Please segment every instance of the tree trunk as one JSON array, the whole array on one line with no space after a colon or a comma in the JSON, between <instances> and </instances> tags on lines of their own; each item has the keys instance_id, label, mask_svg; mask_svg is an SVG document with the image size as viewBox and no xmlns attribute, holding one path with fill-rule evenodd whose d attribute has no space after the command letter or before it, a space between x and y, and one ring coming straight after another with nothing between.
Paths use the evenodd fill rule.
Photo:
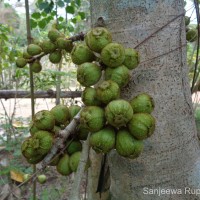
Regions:
<instances>
[{"instance_id":1,"label":"tree trunk","mask_svg":"<svg viewBox=\"0 0 200 200\"><path fill-rule=\"evenodd\" d=\"M127 47L133 48L137 46L137 50L140 52L141 60L139 67L133 70L131 80L128 86L123 90L122 95L124 99L131 99L140 93L145 92L152 96L155 102L155 108L153 115L157 120L155 133L150 138L145 140L145 146L144 151L138 159L131 160L121 157L113 150L109 155L109 161L111 177L111 183L110 194L112 200L170 200L189 200L200 199L200 180L200 152L193 113L186 61L186 46L184 16L180 16L184 11L184 0L142 0L138 1L132 0L109 0L105 1L93 0L91 3L91 10L92 26L99 25L99 21L112 32L114 41L124 44ZM177 16L179 16L165 27L164 25ZM142 42L145 38L149 39ZM153 35L158 29L159 31Z\"/></svg>"}]
</instances>

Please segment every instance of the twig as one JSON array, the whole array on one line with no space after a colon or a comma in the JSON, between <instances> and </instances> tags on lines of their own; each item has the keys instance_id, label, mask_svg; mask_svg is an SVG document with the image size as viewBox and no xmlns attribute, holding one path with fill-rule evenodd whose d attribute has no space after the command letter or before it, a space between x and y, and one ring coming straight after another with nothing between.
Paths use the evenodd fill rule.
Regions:
<instances>
[{"instance_id":1,"label":"twig","mask_svg":"<svg viewBox=\"0 0 200 200\"><path fill-rule=\"evenodd\" d=\"M63 130L59 131L59 136L57 140L54 144L51 150L44 159L41 164L44 169L47 165L52 159L56 154L58 150L63 149L64 145L64 141L66 141L69 136L74 133L77 126L79 122L80 118L80 114L81 110L79 112L73 119L67 127Z\"/></svg>"},{"instance_id":2,"label":"twig","mask_svg":"<svg viewBox=\"0 0 200 200\"><path fill-rule=\"evenodd\" d=\"M83 145L83 147L80 160L79 163L79 165L76 173L75 176L74 182L72 188L74 189L71 191L70 198L68 199L79 200L80 200L80 187L82 178L84 174L86 165L88 160L89 154L89 148L90 150L89 143L90 134L89 132L87 139Z\"/></svg>"}]
</instances>

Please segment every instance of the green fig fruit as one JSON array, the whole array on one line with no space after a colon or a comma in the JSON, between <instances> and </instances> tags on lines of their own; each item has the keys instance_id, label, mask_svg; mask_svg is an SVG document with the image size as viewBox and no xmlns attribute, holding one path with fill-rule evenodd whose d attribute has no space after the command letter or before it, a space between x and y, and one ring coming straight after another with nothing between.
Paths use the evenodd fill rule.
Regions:
<instances>
[{"instance_id":1,"label":"green fig fruit","mask_svg":"<svg viewBox=\"0 0 200 200\"><path fill-rule=\"evenodd\" d=\"M44 184L46 181L47 180L46 175L42 174L40 175L39 176L38 174L37 179L40 184Z\"/></svg>"},{"instance_id":2,"label":"green fig fruit","mask_svg":"<svg viewBox=\"0 0 200 200\"><path fill-rule=\"evenodd\" d=\"M62 56L62 52L59 50L57 50L49 54L49 58L50 62L54 63L55 64L59 63L61 60Z\"/></svg>"},{"instance_id":3,"label":"green fig fruit","mask_svg":"<svg viewBox=\"0 0 200 200\"><path fill-rule=\"evenodd\" d=\"M136 158L140 155L143 150L144 146L142 141L137 140L129 133L127 129L121 129L117 132L116 143L116 150L118 153L120 155L124 157L132 158L132 159Z\"/></svg>"},{"instance_id":4,"label":"green fig fruit","mask_svg":"<svg viewBox=\"0 0 200 200\"><path fill-rule=\"evenodd\" d=\"M79 83L83 86L87 87L91 86L95 84L100 80L102 72L101 73L101 68L97 65L93 63L89 63L88 62L84 63L82 65L78 66L77 73L77 79Z\"/></svg>"},{"instance_id":5,"label":"green fig fruit","mask_svg":"<svg viewBox=\"0 0 200 200\"><path fill-rule=\"evenodd\" d=\"M31 175L29 174L24 174L23 177L23 181L28 181L31 177Z\"/></svg>"},{"instance_id":6,"label":"green fig fruit","mask_svg":"<svg viewBox=\"0 0 200 200\"><path fill-rule=\"evenodd\" d=\"M63 35L56 29L51 29L48 33L48 38L53 42L57 42L55 41Z\"/></svg>"},{"instance_id":7,"label":"green fig fruit","mask_svg":"<svg viewBox=\"0 0 200 200\"><path fill-rule=\"evenodd\" d=\"M128 127L129 131L133 137L134 137L139 140L142 140L147 138L151 136L153 133L155 129L155 120L153 116L148 113L136 113L136 115L135 113L130 121L129 120Z\"/></svg>"},{"instance_id":8,"label":"green fig fruit","mask_svg":"<svg viewBox=\"0 0 200 200\"><path fill-rule=\"evenodd\" d=\"M193 29L188 30L186 34L186 39L188 42L192 42L197 41L198 33L197 29L195 28L191 28Z\"/></svg>"},{"instance_id":9,"label":"green fig fruit","mask_svg":"<svg viewBox=\"0 0 200 200\"><path fill-rule=\"evenodd\" d=\"M31 121L29 130L32 137L33 135L34 137L34 134L38 131L40 130L35 126L33 122Z\"/></svg>"},{"instance_id":10,"label":"green fig fruit","mask_svg":"<svg viewBox=\"0 0 200 200\"><path fill-rule=\"evenodd\" d=\"M37 155L37 154L32 144L32 140L34 140L30 137L28 138L24 141L23 142L21 146L21 151L24 157L27 158L31 158Z\"/></svg>"},{"instance_id":11,"label":"green fig fruit","mask_svg":"<svg viewBox=\"0 0 200 200\"><path fill-rule=\"evenodd\" d=\"M80 44L76 44L73 48L71 54L71 58L73 63L79 65L80 65L86 62L91 62L95 60L95 55L93 53L85 44L81 43Z\"/></svg>"},{"instance_id":12,"label":"green fig fruit","mask_svg":"<svg viewBox=\"0 0 200 200\"><path fill-rule=\"evenodd\" d=\"M34 125L40 130L47 130L51 131L54 127L55 123L55 119L53 114L50 111L46 110L42 110L38 112L34 115L33 121Z\"/></svg>"},{"instance_id":13,"label":"green fig fruit","mask_svg":"<svg viewBox=\"0 0 200 200\"><path fill-rule=\"evenodd\" d=\"M107 104L111 101L119 98L120 94L120 89L117 83L111 80L107 80L109 81L103 81L96 89L97 98L102 102L102 103Z\"/></svg>"},{"instance_id":14,"label":"green fig fruit","mask_svg":"<svg viewBox=\"0 0 200 200\"><path fill-rule=\"evenodd\" d=\"M69 164L69 155L65 154L60 158L60 159L56 167L57 170L61 175L66 176L67 176L72 173L72 171Z\"/></svg>"},{"instance_id":15,"label":"green fig fruit","mask_svg":"<svg viewBox=\"0 0 200 200\"><path fill-rule=\"evenodd\" d=\"M68 140L66 144L67 148L66 149L67 153L70 155L78 151L81 151L82 149L82 143L80 141L76 140L72 141Z\"/></svg>"},{"instance_id":16,"label":"green fig fruit","mask_svg":"<svg viewBox=\"0 0 200 200\"><path fill-rule=\"evenodd\" d=\"M98 131L103 128L104 124L105 124L105 120L104 111L102 108L95 106L87 106L82 109L80 116L80 123L91 132L95 132Z\"/></svg>"},{"instance_id":17,"label":"green fig fruit","mask_svg":"<svg viewBox=\"0 0 200 200\"><path fill-rule=\"evenodd\" d=\"M69 115L70 121L76 116L81 109L81 107L77 105L73 105L69 106L68 110L69 108Z\"/></svg>"},{"instance_id":18,"label":"green fig fruit","mask_svg":"<svg viewBox=\"0 0 200 200\"><path fill-rule=\"evenodd\" d=\"M70 116L68 107L65 105L57 105L53 107L50 111L53 115L54 116L56 125L64 124L66 121L70 119Z\"/></svg>"},{"instance_id":19,"label":"green fig fruit","mask_svg":"<svg viewBox=\"0 0 200 200\"><path fill-rule=\"evenodd\" d=\"M113 126L118 128L119 127L126 126L127 123L132 119L133 115L133 110L129 102L122 99L118 99L120 100L114 100L109 103L106 107L105 110L105 115L108 123Z\"/></svg>"},{"instance_id":20,"label":"green fig fruit","mask_svg":"<svg viewBox=\"0 0 200 200\"><path fill-rule=\"evenodd\" d=\"M51 150L53 143L54 139L53 138L52 132L51 134L50 132L41 130L41 131L36 132L33 137L32 140L32 145L35 150L37 153L37 154L41 155L45 155Z\"/></svg>"},{"instance_id":21,"label":"green fig fruit","mask_svg":"<svg viewBox=\"0 0 200 200\"><path fill-rule=\"evenodd\" d=\"M101 105L100 99L99 101L97 98L97 96L96 89L91 87L87 87L83 90L81 98L83 103L87 106L97 106Z\"/></svg>"},{"instance_id":22,"label":"green fig fruit","mask_svg":"<svg viewBox=\"0 0 200 200\"><path fill-rule=\"evenodd\" d=\"M88 136L89 132L88 129L83 126L84 125L79 124L77 128L77 129L76 133L79 140L86 140Z\"/></svg>"},{"instance_id":23,"label":"green fig fruit","mask_svg":"<svg viewBox=\"0 0 200 200\"><path fill-rule=\"evenodd\" d=\"M123 65L124 65L130 70L134 69L138 66L139 62L139 55L138 51L134 50L136 49L127 48L126 50L125 48L125 61L124 59Z\"/></svg>"},{"instance_id":24,"label":"green fig fruit","mask_svg":"<svg viewBox=\"0 0 200 200\"><path fill-rule=\"evenodd\" d=\"M101 27L96 27L91 30L86 34L85 39L86 43L91 50L96 52L100 53L103 48L108 44L112 42L112 36L110 32L105 28Z\"/></svg>"},{"instance_id":25,"label":"green fig fruit","mask_svg":"<svg viewBox=\"0 0 200 200\"><path fill-rule=\"evenodd\" d=\"M31 59L32 57L32 56L28 54L27 50L26 48L23 52L23 58L26 59Z\"/></svg>"},{"instance_id":26,"label":"green fig fruit","mask_svg":"<svg viewBox=\"0 0 200 200\"><path fill-rule=\"evenodd\" d=\"M153 111L154 107L154 102L152 98L153 97L151 97L147 94L145 93L144 93L137 95L137 96L130 100L130 103L132 107L134 113L151 113Z\"/></svg>"},{"instance_id":27,"label":"green fig fruit","mask_svg":"<svg viewBox=\"0 0 200 200\"><path fill-rule=\"evenodd\" d=\"M30 56L32 56L38 55L42 52L42 48L38 45L34 44L30 44L29 46L28 44L27 51Z\"/></svg>"},{"instance_id":28,"label":"green fig fruit","mask_svg":"<svg viewBox=\"0 0 200 200\"><path fill-rule=\"evenodd\" d=\"M27 62L27 59L20 57L18 57L16 61L16 65L18 68L22 68L26 66Z\"/></svg>"},{"instance_id":29,"label":"green fig fruit","mask_svg":"<svg viewBox=\"0 0 200 200\"><path fill-rule=\"evenodd\" d=\"M112 149L114 148L115 144L115 129L110 126L108 126L102 129L97 132L95 132L91 134L89 142L92 147L97 153L101 152L102 153L107 153Z\"/></svg>"},{"instance_id":30,"label":"green fig fruit","mask_svg":"<svg viewBox=\"0 0 200 200\"><path fill-rule=\"evenodd\" d=\"M40 162L44 159L45 155L39 155L39 154L33 157L29 158L26 159L29 164L36 164Z\"/></svg>"},{"instance_id":31,"label":"green fig fruit","mask_svg":"<svg viewBox=\"0 0 200 200\"><path fill-rule=\"evenodd\" d=\"M78 151L74 153L70 156L69 161L69 163L70 167L73 172L76 172L78 167L81 155L81 151Z\"/></svg>"},{"instance_id":32,"label":"green fig fruit","mask_svg":"<svg viewBox=\"0 0 200 200\"><path fill-rule=\"evenodd\" d=\"M188 26L190 23L190 17L186 16L185 17L185 26Z\"/></svg>"},{"instance_id":33,"label":"green fig fruit","mask_svg":"<svg viewBox=\"0 0 200 200\"><path fill-rule=\"evenodd\" d=\"M48 40L44 40L41 45L41 47L44 53L49 54L47 53L51 53L55 51L57 47L56 46L52 41Z\"/></svg>"},{"instance_id":34,"label":"green fig fruit","mask_svg":"<svg viewBox=\"0 0 200 200\"><path fill-rule=\"evenodd\" d=\"M65 52L71 53L71 52L73 48L73 42L71 40L67 40L67 39L60 37L62 38L58 38L56 42L58 48L61 50L63 49L67 51Z\"/></svg>"},{"instance_id":35,"label":"green fig fruit","mask_svg":"<svg viewBox=\"0 0 200 200\"><path fill-rule=\"evenodd\" d=\"M101 52L101 59L103 63L109 67L114 67L112 68L120 66L124 62L125 56L125 52L124 48L121 44L115 43L110 43L104 47Z\"/></svg>"},{"instance_id":36,"label":"green fig fruit","mask_svg":"<svg viewBox=\"0 0 200 200\"><path fill-rule=\"evenodd\" d=\"M105 73L105 78L106 80L110 80L114 81L118 84L120 88L125 87L128 83L130 79L130 74L128 68L123 65L120 66L115 68L106 68Z\"/></svg>"},{"instance_id":37,"label":"green fig fruit","mask_svg":"<svg viewBox=\"0 0 200 200\"><path fill-rule=\"evenodd\" d=\"M34 61L34 62L30 64L30 69L31 67L32 72L37 73L38 73L42 70L42 66L39 60L38 60Z\"/></svg>"}]
</instances>

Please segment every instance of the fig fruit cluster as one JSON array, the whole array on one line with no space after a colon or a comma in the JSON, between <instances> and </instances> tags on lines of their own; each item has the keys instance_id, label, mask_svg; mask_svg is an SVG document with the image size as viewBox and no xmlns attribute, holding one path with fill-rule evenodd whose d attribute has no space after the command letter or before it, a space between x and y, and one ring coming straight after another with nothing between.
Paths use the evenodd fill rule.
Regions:
<instances>
[{"instance_id":1,"label":"fig fruit cluster","mask_svg":"<svg viewBox=\"0 0 200 200\"><path fill-rule=\"evenodd\" d=\"M62 175L66 176L77 170L82 150L82 140L86 139L90 131L91 135L89 139L90 146L98 153L107 153L114 148L120 156L133 159L138 157L143 150L144 145L142 141L151 136L155 129L155 119L151 113L154 109L154 102L151 96L146 93L141 93L126 101L121 95L121 90L129 84L131 71L138 67L140 61L138 51L130 48L126 48L121 44L113 41L111 33L105 27L97 27L90 30L85 36L83 41L73 42L67 39L57 30L50 30L48 35L49 39L37 44L32 44L27 47L25 56L17 59L17 67L23 67L31 59L35 60L31 66L40 64L39 60L33 59L42 53L49 54L49 60L54 63L59 62L62 56L62 51L70 52L72 61L77 67L77 81L84 87L81 98L85 106L82 108L76 105L68 107L64 105L58 105L49 110L43 110L36 113L31 123L30 132L31 136L24 141L22 145L22 153L29 163L35 164L41 161L49 152L60 130L66 127L76 114L80 111L80 122L75 129L76 139L68 138L65 142L66 147L62 154L57 154L49 164L56 167L57 171Z\"/></svg>"},{"instance_id":2,"label":"fig fruit cluster","mask_svg":"<svg viewBox=\"0 0 200 200\"><path fill-rule=\"evenodd\" d=\"M34 115L33 119L30 124L30 137L26 138L23 142L21 146L21 151L23 155L26 159L28 163L32 164L36 164L43 160L45 156L49 153L53 145L55 140L58 135L59 131L66 127L78 112L80 111L81 107L77 105L72 105L68 107L65 105L56 105L50 110L42 110L38 112ZM79 161L82 149L82 144L80 140L86 140L88 133L88 131L84 131L84 135L78 134L79 129L77 126L77 135L76 139L69 138L65 143L65 149L62 155L55 155L51 162L48 164L51 166L55 166L58 172L63 175L68 175L71 173L76 171L78 166ZM69 165L64 165L69 162ZM79 139L79 135L81 136Z\"/></svg>"},{"instance_id":3,"label":"fig fruit cluster","mask_svg":"<svg viewBox=\"0 0 200 200\"><path fill-rule=\"evenodd\" d=\"M25 67L29 62L31 68L34 73L39 73L42 69L42 65L40 61L41 57L48 55L50 62L56 64L60 62L64 53L70 53L72 50L73 46L73 42L65 37L65 35L61 33L56 29L51 29L48 33L48 39L46 39L42 41L33 41L33 43L27 46L22 55L23 56L18 57L16 61L16 66L20 68L21 68Z\"/></svg>"},{"instance_id":4,"label":"fig fruit cluster","mask_svg":"<svg viewBox=\"0 0 200 200\"><path fill-rule=\"evenodd\" d=\"M76 43L71 53L72 60L77 66L77 80L84 89L82 93L82 101L85 105L80 114L80 125L90 132L91 132L90 141L90 146L98 153L107 153L114 148L122 157L135 158L139 156L143 149L143 140L149 137L153 134L155 127L155 120L151 113L154 108L154 103L152 98L146 93L142 93L128 101L121 97L121 90L129 83L131 70L135 69L139 64L139 53L134 49L124 47L123 45L112 40L112 34L105 28L101 27L97 27L90 30L85 36L84 42Z\"/></svg>"}]
</instances>

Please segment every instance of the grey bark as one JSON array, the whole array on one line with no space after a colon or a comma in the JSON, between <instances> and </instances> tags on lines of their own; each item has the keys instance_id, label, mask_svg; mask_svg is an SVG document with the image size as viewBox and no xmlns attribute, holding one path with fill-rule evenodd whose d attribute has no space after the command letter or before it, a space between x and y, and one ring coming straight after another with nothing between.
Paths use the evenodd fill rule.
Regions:
<instances>
[{"instance_id":1,"label":"grey bark","mask_svg":"<svg viewBox=\"0 0 200 200\"><path fill-rule=\"evenodd\" d=\"M200 150L198 141L193 113L186 61L186 50L185 46L186 42L185 36L184 17L182 16L177 19L152 36L137 48L141 56L141 64L132 73L132 77L128 86L124 89L122 94L125 99L130 99L134 97L139 93L146 92L152 96L155 102L155 108L153 115L157 120L155 133L149 139L145 140L145 146L144 151L138 159L130 160L120 157L114 149L109 156L109 161L111 176L111 186L110 191L112 200L169 200L191 200L200 199L200 195L195 193L200 192ZM182 0L120 0L91 0L91 10L92 26L98 25L98 19L104 19L103 24L112 32L114 41L124 44L124 46L133 48L176 16L184 12L184 1ZM150 193L150 189L163 189L167 194L157 194L155 190L153 194L145 194L145 187ZM177 189L177 192L183 194L173 194L168 189ZM185 192L189 187L190 191ZM95 185L93 194L95 195Z\"/></svg>"}]
</instances>

